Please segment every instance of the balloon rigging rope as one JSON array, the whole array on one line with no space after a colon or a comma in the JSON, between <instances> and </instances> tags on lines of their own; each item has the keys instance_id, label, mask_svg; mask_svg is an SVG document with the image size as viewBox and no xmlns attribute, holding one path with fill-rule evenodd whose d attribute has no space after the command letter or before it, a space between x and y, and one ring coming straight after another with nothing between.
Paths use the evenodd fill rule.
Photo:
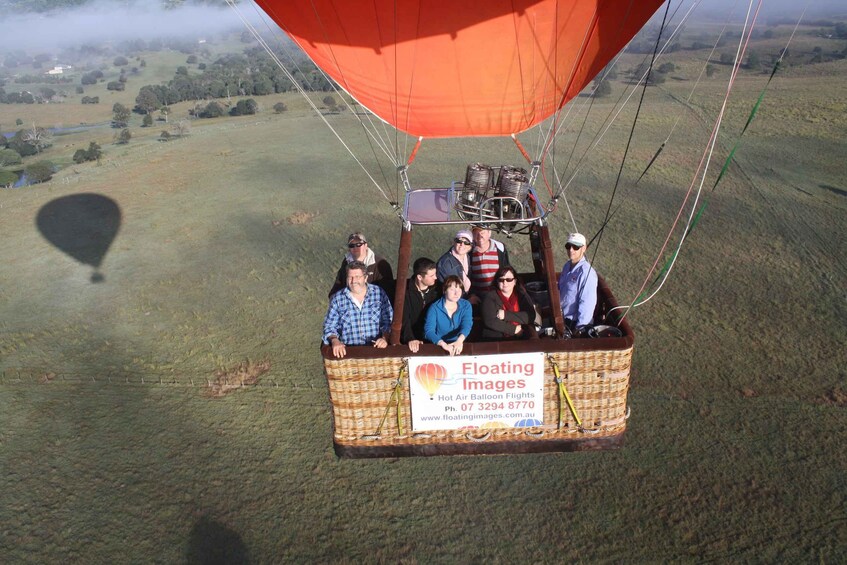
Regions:
<instances>
[{"instance_id":1,"label":"balloon rigging rope","mask_svg":"<svg viewBox=\"0 0 847 565\"><path fill-rule=\"evenodd\" d=\"M658 34L647 74L642 91L629 134L615 182L609 201L604 220L608 218L622 178L624 168L634 136L636 128L646 93L649 84L650 74L653 70L660 46L662 32L665 28L670 8L671 0L668 0L665 13ZM601 230L596 237L598 242L594 247L592 258L593 263L602 241L602 236L605 230Z\"/></svg>"},{"instance_id":2,"label":"balloon rigging rope","mask_svg":"<svg viewBox=\"0 0 847 565\"><path fill-rule=\"evenodd\" d=\"M646 72L633 87L630 94L621 105L620 101L624 93L615 105L619 110L609 122L610 113L603 122L608 124L602 134L597 133L581 155L567 184L563 186L558 170L553 165L554 179L559 188L548 207L551 211L555 211L557 202L561 197L564 201L574 229L578 232L578 227L571 208L566 196L566 190L579 172L587 154L598 146L600 141L616 119L638 87L645 78ZM579 106L583 107L588 103L588 108L566 164L563 171L567 170L583 132L594 101L594 93L603 79L614 67L628 47L631 42L613 59L611 64L604 69L604 73L599 82L595 83L589 94L590 101L583 100ZM686 22L691 13L700 0L695 0L693 4L664 45L658 55L662 54ZM570 104L569 110L562 122L553 134L554 141L558 137L570 111ZM546 176L546 169L542 168L544 182L548 187L548 191L553 194ZM672 20L675 16L682 4L680 2L671 16Z\"/></svg>"},{"instance_id":3,"label":"balloon rigging rope","mask_svg":"<svg viewBox=\"0 0 847 565\"><path fill-rule=\"evenodd\" d=\"M241 12L236 5L234 0L226 0L228 4L232 7L245 26L300 93L314 111L340 142L389 204L396 207L396 205L386 193L382 186L377 182L358 157L333 126L329 122L316 105L307 94L304 88L295 78L261 36L258 31L247 19Z\"/></svg>"},{"instance_id":4,"label":"balloon rigging rope","mask_svg":"<svg viewBox=\"0 0 847 565\"><path fill-rule=\"evenodd\" d=\"M359 122L369 139L369 143L375 142L395 167L399 164L399 158L396 152L391 153L391 145L389 141L392 137L383 120L378 120L382 129L382 135L378 132L377 127L372 119L373 113L368 110L365 115L366 116L371 129L366 126L359 113L355 112L347 100L339 94L348 109L352 112ZM315 65L316 70L326 79L336 93L338 93L335 81L329 77L323 69ZM327 37L327 44L338 72L343 76L344 72L339 66L330 42ZM323 21L318 13L313 0L310 3L316 18L323 28ZM381 170L382 175L387 187L388 182L383 171ZM352 98L354 98L348 94L345 88L345 92Z\"/></svg>"},{"instance_id":5,"label":"balloon rigging rope","mask_svg":"<svg viewBox=\"0 0 847 565\"><path fill-rule=\"evenodd\" d=\"M712 49L706 59L699 75L685 102L685 106L688 105L693 96L721 38L725 32L735 8L734 6L727 16L723 27ZM664 141L660 146L659 151L661 151L670 140L677 126L681 120L684 110L681 109L676 121L670 130ZM598 231L603 230L622 208L625 203L619 202L617 206L602 224ZM659 154L658 151L635 183L637 184L645 174ZM662 51L670 44L667 41ZM700 0L695 0L695 5L699 3ZM684 17L688 18L688 14Z\"/></svg>"},{"instance_id":6,"label":"balloon rigging rope","mask_svg":"<svg viewBox=\"0 0 847 565\"><path fill-rule=\"evenodd\" d=\"M625 318L633 307L643 305L655 296L664 285L675 263L692 222L702 190L731 92L747 47L763 0L759 0L751 20L751 13L754 0L750 0L732 71L722 105L714 125L709 141L681 206L662 246L641 287L630 305L619 307L625 309L621 319ZM665 250L674 232L679 220L694 189L698 176L700 176L700 182L693 201L685 229L680 239L673 257L659 285L653 293L642 301L636 303L637 298L643 293Z\"/></svg>"},{"instance_id":7,"label":"balloon rigging rope","mask_svg":"<svg viewBox=\"0 0 847 565\"><path fill-rule=\"evenodd\" d=\"M594 137L578 160L573 171L564 185L559 180L559 192L555 195L554 200L562 197L573 182L581 170L587 156L591 151L597 148L614 123L644 80L646 79L649 70L644 72L638 81L632 88L626 98L622 103L618 102L603 122L601 129ZM701 0L695 0L692 6L681 20L675 29L666 41L658 53L656 59L659 60L689 18L694 8L699 4ZM583 105L587 103L583 101Z\"/></svg>"},{"instance_id":8,"label":"balloon rigging rope","mask_svg":"<svg viewBox=\"0 0 847 565\"><path fill-rule=\"evenodd\" d=\"M625 317L630 308L643 305L655 296L659 291L667 280L674 265L679 255L683 242L686 241L690 232L692 221L696 207L696 200L692 207L687 224L679 243L659 285L649 296L642 300L629 306L620 306L612 310L624 308L628 309L624 314ZM747 38L744 42L744 48L736 58L732 78L733 82L740 66L740 61L743 60L743 56L750 38L755 20L758 14L759 9L761 5L761 0L759 0L759 4L748 34ZM808 1L796 24L778 60L778 62L781 62L790 45L797 30L804 17L809 5ZM704 170L703 179L697 193L697 199L699 197L705 175L705 171ZM636 294L636 299L644 289L646 285L643 285L641 290L637 296ZM652 271L648 273L647 280L651 276ZM713 141L711 145L715 145ZM729 93L728 91L727 96L728 98ZM708 168L708 162L706 166Z\"/></svg>"}]
</instances>

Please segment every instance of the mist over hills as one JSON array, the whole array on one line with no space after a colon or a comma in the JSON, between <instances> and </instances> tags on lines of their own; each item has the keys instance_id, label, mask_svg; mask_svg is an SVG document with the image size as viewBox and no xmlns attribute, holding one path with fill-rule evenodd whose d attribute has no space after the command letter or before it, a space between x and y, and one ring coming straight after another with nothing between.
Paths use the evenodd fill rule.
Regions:
<instances>
[{"instance_id":1,"label":"mist over hills","mask_svg":"<svg viewBox=\"0 0 847 565\"><path fill-rule=\"evenodd\" d=\"M0 0L0 14L36 12L47 12L97 4L119 6L126 8L136 5L151 5L155 2L137 2L133 0ZM170 9L188 5L226 6L226 0L158 0L159 7Z\"/></svg>"},{"instance_id":2,"label":"mist over hills","mask_svg":"<svg viewBox=\"0 0 847 565\"><path fill-rule=\"evenodd\" d=\"M148 40L157 38L176 37L188 39L200 38L244 28L236 13L223 2L209 2L195 1L175 3L129 2L118 0L100 0L96 1L66 0L56 9L45 11L16 9L8 13L10 4L51 4L55 8L56 2L0 0L0 33L6 50L43 51L71 46L138 39ZM242 10L247 18L258 17L257 7Z\"/></svg>"}]
</instances>

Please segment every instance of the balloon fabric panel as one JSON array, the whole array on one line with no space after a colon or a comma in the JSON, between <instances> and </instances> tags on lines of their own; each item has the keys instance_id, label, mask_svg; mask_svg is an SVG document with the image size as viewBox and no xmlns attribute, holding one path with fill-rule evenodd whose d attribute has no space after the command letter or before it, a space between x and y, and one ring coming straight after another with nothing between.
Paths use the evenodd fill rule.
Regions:
<instances>
[{"instance_id":1,"label":"balloon fabric panel","mask_svg":"<svg viewBox=\"0 0 847 565\"><path fill-rule=\"evenodd\" d=\"M628 42L662 3L657 0L504 0L465 1L447 0L256 0L272 19L332 78L363 105L401 131L426 137L492 136L519 133L545 120L583 89Z\"/></svg>"}]
</instances>

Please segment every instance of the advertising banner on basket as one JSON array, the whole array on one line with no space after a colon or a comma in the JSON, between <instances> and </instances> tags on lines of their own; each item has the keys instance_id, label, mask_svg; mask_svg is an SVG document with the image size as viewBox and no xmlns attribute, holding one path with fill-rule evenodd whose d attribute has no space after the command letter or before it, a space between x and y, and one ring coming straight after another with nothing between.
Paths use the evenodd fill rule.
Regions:
<instances>
[{"instance_id":1,"label":"advertising banner on basket","mask_svg":"<svg viewBox=\"0 0 847 565\"><path fill-rule=\"evenodd\" d=\"M543 424L544 353L447 357L413 357L409 359L409 377L413 431L432 430L511 428L537 426Z\"/></svg>"}]
</instances>

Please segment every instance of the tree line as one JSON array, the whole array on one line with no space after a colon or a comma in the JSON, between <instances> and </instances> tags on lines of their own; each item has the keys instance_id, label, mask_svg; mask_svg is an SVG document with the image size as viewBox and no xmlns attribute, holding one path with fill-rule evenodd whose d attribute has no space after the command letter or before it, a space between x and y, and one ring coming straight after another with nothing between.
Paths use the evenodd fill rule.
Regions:
<instances>
[{"instance_id":1,"label":"tree line","mask_svg":"<svg viewBox=\"0 0 847 565\"><path fill-rule=\"evenodd\" d=\"M260 96L292 91L297 88L269 55L259 48L249 48L242 54L231 54L223 56L201 69L200 74L191 74L186 66L178 67L174 77L166 84L142 86L136 99L136 110L142 113L150 113L162 107L184 101L216 99L226 99L236 96ZM333 90L333 84L307 59L303 58L295 64L289 65L287 69L300 86L306 90L326 92Z\"/></svg>"}]
</instances>

